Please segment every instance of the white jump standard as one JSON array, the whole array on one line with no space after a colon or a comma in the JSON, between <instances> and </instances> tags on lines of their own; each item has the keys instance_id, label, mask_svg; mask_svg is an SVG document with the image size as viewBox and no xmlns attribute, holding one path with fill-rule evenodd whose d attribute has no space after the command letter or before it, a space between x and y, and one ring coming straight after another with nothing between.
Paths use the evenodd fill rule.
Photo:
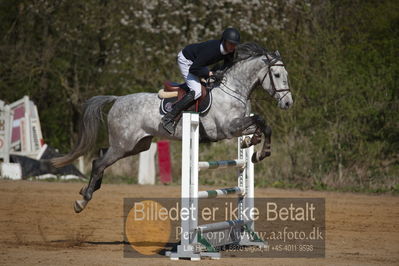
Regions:
<instances>
[{"instance_id":1,"label":"white jump standard","mask_svg":"<svg viewBox=\"0 0 399 266\"><path fill-rule=\"evenodd\" d=\"M177 260L181 258L188 258L192 260L199 260L203 257L210 257L213 259L219 259L221 255L216 248L219 247L232 244L244 246L250 246L265 247L266 245L258 236L254 231L254 223L250 218L249 212L254 206L254 166L250 159L254 151L253 146L246 149L241 149L241 144L243 137L238 138L238 159L234 160L207 162L199 162L199 113L184 112L182 119L182 167L181 208L187 210L194 210L188 212L188 219L181 219L181 243L177 247L177 252L167 252L167 254L173 260ZM238 219L202 225L198 225L198 198L214 198L230 194L238 194ZM234 167L239 168L238 181L237 187L228 188L205 191L198 191L198 174L201 169L208 169L227 168ZM207 237L210 232L224 232L224 238Z\"/></svg>"}]
</instances>

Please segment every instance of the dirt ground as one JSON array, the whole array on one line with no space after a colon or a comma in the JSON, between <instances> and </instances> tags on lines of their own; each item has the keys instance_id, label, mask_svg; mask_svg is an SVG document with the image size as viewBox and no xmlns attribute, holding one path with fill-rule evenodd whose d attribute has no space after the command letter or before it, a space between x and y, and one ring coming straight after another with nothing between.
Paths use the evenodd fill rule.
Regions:
<instances>
[{"instance_id":1,"label":"dirt ground","mask_svg":"<svg viewBox=\"0 0 399 266\"><path fill-rule=\"evenodd\" d=\"M125 264L138 265L181 265L196 262L184 261L171 261L163 256L151 259L123 258L123 197L179 197L181 187L175 186L104 185L100 191L95 193L93 200L81 214L75 214L72 207L74 200L79 198L77 194L82 184L76 183L58 183L0 180L0 265L120 265ZM326 258L309 259L267 258L252 258L224 257L219 261L203 260L199 264L212 265L370 265L399 265L399 197L387 195L370 195L347 193L323 192L269 189L256 189L256 196L261 197L323 197L326 201Z\"/></svg>"}]
</instances>

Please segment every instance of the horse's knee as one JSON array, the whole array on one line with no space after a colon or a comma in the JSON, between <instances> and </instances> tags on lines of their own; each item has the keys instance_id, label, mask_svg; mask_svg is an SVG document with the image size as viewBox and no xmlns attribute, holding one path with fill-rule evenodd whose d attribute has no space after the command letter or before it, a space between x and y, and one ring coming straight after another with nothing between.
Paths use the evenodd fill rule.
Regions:
<instances>
[{"instance_id":1,"label":"horse's knee","mask_svg":"<svg viewBox=\"0 0 399 266\"><path fill-rule=\"evenodd\" d=\"M96 171L99 166L99 163L100 159L94 159L92 162L92 171Z\"/></svg>"}]
</instances>

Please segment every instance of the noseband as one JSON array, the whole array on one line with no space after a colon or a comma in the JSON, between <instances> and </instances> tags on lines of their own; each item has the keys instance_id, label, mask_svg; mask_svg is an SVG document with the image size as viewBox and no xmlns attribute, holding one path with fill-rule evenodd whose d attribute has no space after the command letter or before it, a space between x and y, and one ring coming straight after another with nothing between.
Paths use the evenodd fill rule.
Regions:
<instances>
[{"instance_id":1,"label":"noseband","mask_svg":"<svg viewBox=\"0 0 399 266\"><path fill-rule=\"evenodd\" d=\"M269 60L268 65L268 70L265 74L261 82L262 85L264 81L269 74L270 82L272 87L273 93L271 96L274 97L277 92L282 92L286 91L287 92L284 96L279 99L279 101L285 97L288 93L290 89L277 89L274 82L271 71L271 67L276 66L280 66L284 67L284 64L275 64L274 62L278 61L277 60L274 60L270 62Z\"/></svg>"}]
</instances>

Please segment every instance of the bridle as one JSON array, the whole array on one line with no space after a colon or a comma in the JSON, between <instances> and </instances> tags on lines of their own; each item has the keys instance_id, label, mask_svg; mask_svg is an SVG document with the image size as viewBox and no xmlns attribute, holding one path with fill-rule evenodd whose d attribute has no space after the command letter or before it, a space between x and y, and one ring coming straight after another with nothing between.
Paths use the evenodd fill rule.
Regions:
<instances>
[{"instance_id":1,"label":"bridle","mask_svg":"<svg viewBox=\"0 0 399 266\"><path fill-rule=\"evenodd\" d=\"M273 93L271 96L274 97L276 93L281 92L286 92L278 101L280 102L290 91L289 86L288 89L277 89L274 82L271 71L271 67L277 66L281 66L283 67L286 65L282 64L276 64L277 61L281 61L279 57L276 58L276 57L271 60L268 59L267 62L265 59L265 63L268 65L268 69L265 74L260 84L262 85L267 76L269 75L270 81L272 87ZM223 92L236 99L242 103L246 106L246 100L248 99L241 99L239 98L243 98L241 94L230 88L224 83L222 78L220 85L222 85L227 89L235 94L239 96L235 96L227 92L221 87L220 88Z\"/></svg>"},{"instance_id":2,"label":"bridle","mask_svg":"<svg viewBox=\"0 0 399 266\"><path fill-rule=\"evenodd\" d=\"M271 61L267 61L268 67L268 71L266 71L266 72L263 78L262 77L261 85L263 85L263 83L267 76L269 75L271 85L273 92L271 96L274 97L277 92L286 92L283 97L282 97L278 100L280 101L289 93L290 89L277 89L274 82L271 71L271 68L275 66L280 66L284 67L284 64L276 64L275 62L279 61L279 60L275 58L275 59Z\"/></svg>"}]
</instances>

